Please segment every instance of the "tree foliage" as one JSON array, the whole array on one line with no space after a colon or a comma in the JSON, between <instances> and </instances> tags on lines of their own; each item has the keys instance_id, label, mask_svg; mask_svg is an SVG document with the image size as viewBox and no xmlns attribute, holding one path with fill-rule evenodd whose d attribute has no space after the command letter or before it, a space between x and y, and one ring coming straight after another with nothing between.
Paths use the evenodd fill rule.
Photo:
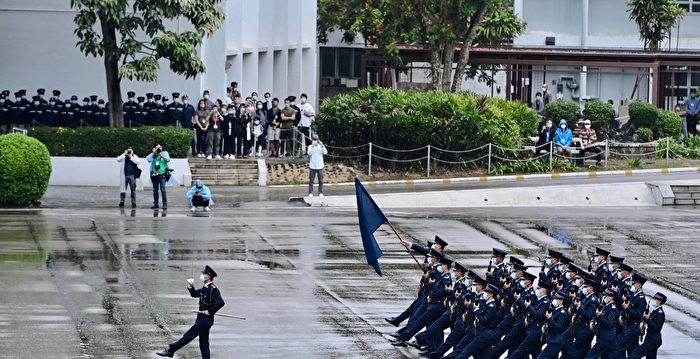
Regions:
<instances>
[{"instance_id":1,"label":"tree foliage","mask_svg":"<svg viewBox=\"0 0 700 359\"><path fill-rule=\"evenodd\" d=\"M658 51L660 48L661 42L669 37L672 31L672 27L679 21L686 11L678 5L676 1L672 0L628 0L628 7L629 19L633 21L637 24L640 34L640 38L644 43L645 50Z\"/></svg>"},{"instance_id":2,"label":"tree foliage","mask_svg":"<svg viewBox=\"0 0 700 359\"><path fill-rule=\"evenodd\" d=\"M141 81L156 81L160 59L169 60L170 70L189 79L205 71L205 67L198 53L198 48L201 44L204 36L212 35L224 22L224 12L218 4L220 0L73 0L70 5L78 11L74 19L76 26L74 32L78 39L76 46L86 55L104 58L110 107L110 115L113 125L123 127L122 103L119 83L122 78ZM186 20L194 30L177 32L169 30L166 25L170 21Z\"/></svg>"},{"instance_id":3,"label":"tree foliage","mask_svg":"<svg viewBox=\"0 0 700 359\"><path fill-rule=\"evenodd\" d=\"M430 52L431 86L435 89L458 91L466 74L472 76L478 75L468 68L469 50L475 45L500 45L507 42L524 31L525 26L510 9L507 0L319 0L317 29L319 43L326 43L328 33L334 30L343 31L345 41L352 40L360 34L368 45L376 45L390 60L393 66L401 66L398 44L425 44ZM455 48L463 49L458 53L456 69L452 69L455 58Z\"/></svg>"}]
</instances>

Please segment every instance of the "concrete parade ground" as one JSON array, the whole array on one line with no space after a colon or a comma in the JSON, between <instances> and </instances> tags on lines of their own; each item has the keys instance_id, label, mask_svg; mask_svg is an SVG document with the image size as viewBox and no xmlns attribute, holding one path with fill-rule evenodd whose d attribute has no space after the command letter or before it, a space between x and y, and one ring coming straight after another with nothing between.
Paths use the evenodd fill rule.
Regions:
<instances>
[{"instance_id":1,"label":"concrete parade ground","mask_svg":"<svg viewBox=\"0 0 700 359\"><path fill-rule=\"evenodd\" d=\"M308 206L300 202L288 202L289 197L304 195L306 188L237 187L211 188L216 203L210 216L191 215L185 202L185 188L168 188L169 210L151 211L151 191L138 192L138 209L117 209L118 188L99 187L50 187L39 210L0 210L0 358L156 358L155 352L177 339L193 324L197 302L186 291L186 278L196 278L206 263L220 274L215 280L227 305L220 312L247 317L245 321L217 317L209 335L213 358L419 358L417 350L391 347L388 334L396 330L382 318L399 314L415 297L420 271L387 225L382 226L375 234L384 255L380 261L385 276L378 277L364 259L356 209L346 206ZM668 295L660 359L697 358L700 351L700 248L696 243L700 232L700 211L694 206L485 207L443 208L433 202L441 190L516 188L527 191L529 186L577 186L581 184L605 186L622 181L700 180L696 173L672 177L651 176L640 179L602 178L580 182L488 184L367 188L371 194L414 192L416 205L382 209L405 239L423 244L437 234L449 242L446 254L476 271L484 273L493 247L502 247L524 259L531 273L537 274L546 249L559 249L585 268L595 246L606 248L651 279L644 287L648 295L660 290ZM176 354L178 358L200 358L197 339ZM354 194L353 189L327 187L326 197Z\"/></svg>"}]
</instances>

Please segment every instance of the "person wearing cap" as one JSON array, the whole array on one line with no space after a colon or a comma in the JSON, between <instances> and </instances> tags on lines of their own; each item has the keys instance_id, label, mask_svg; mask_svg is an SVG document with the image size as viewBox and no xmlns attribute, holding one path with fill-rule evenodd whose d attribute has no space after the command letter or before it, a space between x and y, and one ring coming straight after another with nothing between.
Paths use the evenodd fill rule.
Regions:
<instances>
[{"instance_id":1,"label":"person wearing cap","mask_svg":"<svg viewBox=\"0 0 700 359\"><path fill-rule=\"evenodd\" d=\"M119 207L124 207L126 195L127 185L130 189L131 199L131 207L136 208L136 177L135 175L138 170L138 165L140 161L139 157L133 152L133 148L130 146L125 149L124 153L117 157L116 159L120 164L120 198Z\"/></svg>"},{"instance_id":2,"label":"person wearing cap","mask_svg":"<svg viewBox=\"0 0 700 359\"><path fill-rule=\"evenodd\" d=\"M155 94L153 97L154 101L149 108L149 125L158 126L162 126L164 123L165 111L165 107L163 106L162 97L160 94Z\"/></svg>"},{"instance_id":3,"label":"person wearing cap","mask_svg":"<svg viewBox=\"0 0 700 359\"><path fill-rule=\"evenodd\" d=\"M44 125L46 124L41 123L41 118L43 114L43 105L41 104L39 96L33 96L31 105L27 108L27 117L28 123L33 125L37 123Z\"/></svg>"},{"instance_id":4,"label":"person wearing cap","mask_svg":"<svg viewBox=\"0 0 700 359\"><path fill-rule=\"evenodd\" d=\"M463 352L466 347L473 341L476 335L474 304L478 301L483 302L484 291L488 285L488 281L480 276L472 270L467 270L467 279L470 284L468 294L464 299L464 311L462 315L462 319L464 322L464 335L457 345L454 345L452 352L443 358L453 359Z\"/></svg>"},{"instance_id":5,"label":"person wearing cap","mask_svg":"<svg viewBox=\"0 0 700 359\"><path fill-rule=\"evenodd\" d=\"M536 299L529 298L524 301L526 315L525 324L527 328L525 337L519 344L516 350L510 353L507 358L510 359L527 358L531 355L536 358L541 349L541 337L542 333L541 329L546 320L546 314L551 302L549 294L553 287L550 282L539 280L536 295Z\"/></svg>"},{"instance_id":6,"label":"person wearing cap","mask_svg":"<svg viewBox=\"0 0 700 359\"><path fill-rule=\"evenodd\" d=\"M209 340L209 332L214 323L214 315L218 311L225 305L225 303L218 288L214 285L213 280L218 274L211 268L207 264L200 275L200 281L204 285L199 289L195 289L193 284L195 279L188 279L188 284L187 288L192 298L199 298L199 308L194 325L177 341L166 346L165 349L157 353L157 355L167 357L173 357L176 352L197 337L199 337L199 345L202 358L206 359L210 359Z\"/></svg>"},{"instance_id":7,"label":"person wearing cap","mask_svg":"<svg viewBox=\"0 0 700 359\"><path fill-rule=\"evenodd\" d=\"M82 101L82 105L79 107L78 112L79 120L88 125L93 125L92 120L92 106L91 106L89 97L84 97Z\"/></svg>"},{"instance_id":8,"label":"person wearing cap","mask_svg":"<svg viewBox=\"0 0 700 359\"><path fill-rule=\"evenodd\" d=\"M526 329L525 320L527 313L527 309L526 302L533 302L537 300L536 294L533 288L534 281L538 277L524 270L520 270L521 278L517 280L513 294L513 303L510 309L510 315L513 319L513 325L505 335L494 347L491 351L491 357L497 358L507 351L512 354L526 337ZM517 265L515 270L523 268L519 265Z\"/></svg>"},{"instance_id":9,"label":"person wearing cap","mask_svg":"<svg viewBox=\"0 0 700 359\"><path fill-rule=\"evenodd\" d=\"M443 343L444 337L444 330L454 326L453 310L452 305L445 305L443 313L435 320L427 326L426 330L416 335L414 343L407 343L423 351L420 353L426 355L435 350ZM450 280L445 283L445 303L454 303L455 286L457 285L457 281L462 279L460 274L458 277L457 273L447 271L450 276ZM449 269L454 262L447 258L443 258L442 263L446 264Z\"/></svg>"},{"instance_id":10,"label":"person wearing cap","mask_svg":"<svg viewBox=\"0 0 700 359\"><path fill-rule=\"evenodd\" d=\"M22 100L22 96L21 91L14 92L15 100L11 104L9 111L9 118L10 116L9 125L10 128L17 126L18 127L23 127L25 123L25 112L28 106L24 104Z\"/></svg>"},{"instance_id":11,"label":"person wearing cap","mask_svg":"<svg viewBox=\"0 0 700 359\"><path fill-rule=\"evenodd\" d=\"M144 126L146 123L148 115L148 110L146 106L146 98L140 95L137 99L137 107L134 112L133 119L130 126Z\"/></svg>"},{"instance_id":12,"label":"person wearing cap","mask_svg":"<svg viewBox=\"0 0 700 359\"><path fill-rule=\"evenodd\" d=\"M604 288L610 281L611 275L607 260L610 252L601 248L597 247L596 248L595 256L593 260L595 264L597 264L594 274L596 281L600 283Z\"/></svg>"},{"instance_id":13,"label":"person wearing cap","mask_svg":"<svg viewBox=\"0 0 700 359\"><path fill-rule=\"evenodd\" d=\"M562 358L569 358L578 359L583 358L590 349L593 335L589 327L590 323L595 317L599 302L596 292L596 288L598 284L592 276L586 275L580 289L581 297L576 297L570 307L571 315L573 316L571 328L567 334L568 341L563 350Z\"/></svg>"},{"instance_id":14,"label":"person wearing cap","mask_svg":"<svg viewBox=\"0 0 700 359\"><path fill-rule=\"evenodd\" d=\"M646 329L646 335L644 336L642 344L635 348L627 357L627 359L656 358L658 349L662 343L661 331L665 322L665 314L663 310L663 306L668 298L662 292L657 292L649 303L649 307L647 311L645 311L642 318Z\"/></svg>"},{"instance_id":15,"label":"person wearing cap","mask_svg":"<svg viewBox=\"0 0 700 359\"><path fill-rule=\"evenodd\" d=\"M48 101L45 98L45 90L44 88L40 88L38 89L37 90L37 96L39 100L40 104L44 105L48 105Z\"/></svg>"},{"instance_id":16,"label":"person wearing cap","mask_svg":"<svg viewBox=\"0 0 700 359\"><path fill-rule=\"evenodd\" d=\"M579 136L581 138L579 156L579 164L583 165L586 157L586 153L591 152L596 154L596 165L599 165L602 159L602 151L599 147L595 146L595 142L597 142L597 138L595 130L591 126L591 122L588 118L583 121L584 127L585 128L581 130Z\"/></svg>"},{"instance_id":17,"label":"person wearing cap","mask_svg":"<svg viewBox=\"0 0 700 359\"><path fill-rule=\"evenodd\" d=\"M604 306L595 311L596 320L590 324L595 334L596 342L586 355L584 359L597 359L601 356L607 356L614 348L616 336L615 325L617 321L618 310L614 303L615 292L607 288L603 294L603 300Z\"/></svg>"},{"instance_id":18,"label":"person wearing cap","mask_svg":"<svg viewBox=\"0 0 700 359\"><path fill-rule=\"evenodd\" d=\"M400 333L399 338L391 342L393 346L407 346L408 341L416 335L421 330L429 326L441 316L445 310L445 306L444 302L448 293L447 289L451 286L451 277L449 271L452 261L437 252L433 250L433 255L439 258L439 265L436 266L437 274L428 280L429 285L427 299L426 298L427 305L418 318L412 323L410 322L404 331ZM414 342L411 346L417 346ZM419 314L418 310L415 314Z\"/></svg>"},{"instance_id":19,"label":"person wearing cap","mask_svg":"<svg viewBox=\"0 0 700 359\"><path fill-rule=\"evenodd\" d=\"M9 90L3 90L0 94L0 133L8 132L9 128L10 119L9 112L12 102L12 101L8 99L9 94Z\"/></svg>"},{"instance_id":20,"label":"person wearing cap","mask_svg":"<svg viewBox=\"0 0 700 359\"><path fill-rule=\"evenodd\" d=\"M193 187L186 194L191 207L191 211L195 212L197 207L204 207L204 210L208 212L211 210L210 206L214 204L213 200L211 196L211 191L202 181L198 179Z\"/></svg>"},{"instance_id":21,"label":"person wearing cap","mask_svg":"<svg viewBox=\"0 0 700 359\"><path fill-rule=\"evenodd\" d=\"M180 127L181 125L180 120L181 122L182 116L183 106L180 102L180 94L177 92L172 92L172 102L166 104L166 112L165 114L164 125L169 126L173 126Z\"/></svg>"},{"instance_id":22,"label":"person wearing cap","mask_svg":"<svg viewBox=\"0 0 700 359\"><path fill-rule=\"evenodd\" d=\"M647 304L643 290L643 286L647 278L635 272L632 278L632 284L630 287L631 297L622 302L620 310L620 315L623 325L622 333L617 337L617 341L615 345L616 350L611 357L623 357L627 354L631 354L638 345L638 341L640 334L640 327Z\"/></svg>"},{"instance_id":23,"label":"person wearing cap","mask_svg":"<svg viewBox=\"0 0 700 359\"><path fill-rule=\"evenodd\" d=\"M543 341L546 345L542 351L537 357L537 359L557 359L567 341L565 332L569 327L569 318L564 303L567 297L565 292L559 291L555 293L551 302L551 308L546 311L545 318L545 326L543 327L545 340Z\"/></svg>"},{"instance_id":24,"label":"person wearing cap","mask_svg":"<svg viewBox=\"0 0 700 359\"><path fill-rule=\"evenodd\" d=\"M451 348L461 341L465 334L465 319L463 315L473 300L473 294L469 288L469 284L465 282L467 270L463 265L455 261L454 266L455 280L453 285L451 294L452 298L452 303L448 311L450 312L451 330L447 338L442 341L442 337L435 336L440 342L438 346L425 355L430 358L440 358Z\"/></svg>"},{"instance_id":25,"label":"person wearing cap","mask_svg":"<svg viewBox=\"0 0 700 359\"><path fill-rule=\"evenodd\" d=\"M62 110L60 113L60 126L64 127L68 127L72 126L79 125L80 118L78 100L78 96L74 95L70 97L70 101L65 102Z\"/></svg>"},{"instance_id":26,"label":"person wearing cap","mask_svg":"<svg viewBox=\"0 0 700 359\"><path fill-rule=\"evenodd\" d=\"M104 127L109 127L110 123L109 118L109 110L106 105L104 99L99 99L97 102L97 107L93 111L93 121L95 126Z\"/></svg>"},{"instance_id":27,"label":"person wearing cap","mask_svg":"<svg viewBox=\"0 0 700 359\"><path fill-rule=\"evenodd\" d=\"M312 137L313 141L309 147L307 144L307 153L309 157L309 197L313 197L313 190L314 178L318 177L319 196L323 198L323 185L324 165L323 156L327 154L328 152L324 144L320 140L318 134L313 134Z\"/></svg>"},{"instance_id":28,"label":"person wearing cap","mask_svg":"<svg viewBox=\"0 0 700 359\"><path fill-rule=\"evenodd\" d=\"M49 100L48 104L44 113L43 119L42 123L43 123L50 127L57 127L60 122L60 112L63 106L62 102L59 103L53 96Z\"/></svg>"},{"instance_id":29,"label":"person wearing cap","mask_svg":"<svg viewBox=\"0 0 700 359\"><path fill-rule=\"evenodd\" d=\"M507 252L501 249L493 248L493 253L490 259L490 264L495 268L490 272L486 271L486 279L492 284L500 288L502 285L500 281L502 276L506 274L504 260Z\"/></svg>"},{"instance_id":30,"label":"person wearing cap","mask_svg":"<svg viewBox=\"0 0 700 359\"><path fill-rule=\"evenodd\" d=\"M135 96L135 92L129 91L127 94L127 101L123 103L124 125L127 127L131 127L132 121L134 121L134 115L138 107L138 103L136 101Z\"/></svg>"},{"instance_id":31,"label":"person wearing cap","mask_svg":"<svg viewBox=\"0 0 700 359\"><path fill-rule=\"evenodd\" d=\"M548 256L543 264L542 268L539 274L539 280L541 281L543 280L551 282L554 277L556 277L557 282L561 273L560 268L560 258L563 254L555 250L550 249L548 252ZM549 267L545 274L545 265Z\"/></svg>"},{"instance_id":32,"label":"person wearing cap","mask_svg":"<svg viewBox=\"0 0 700 359\"><path fill-rule=\"evenodd\" d=\"M476 334L474 338L456 357L458 359L466 359L472 356L479 358L484 358L488 356L491 347L500 339L496 336L495 329L500 321L499 310L496 300L496 296L500 291L499 287L489 283L484 290L481 300L475 300L473 308L474 316L475 320Z\"/></svg>"}]
</instances>

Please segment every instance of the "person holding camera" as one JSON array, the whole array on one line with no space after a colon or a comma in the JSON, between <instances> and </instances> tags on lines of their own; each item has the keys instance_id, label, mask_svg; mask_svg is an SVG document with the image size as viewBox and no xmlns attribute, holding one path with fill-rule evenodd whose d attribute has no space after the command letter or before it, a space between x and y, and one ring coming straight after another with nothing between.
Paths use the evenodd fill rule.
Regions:
<instances>
[{"instance_id":1,"label":"person holding camera","mask_svg":"<svg viewBox=\"0 0 700 359\"><path fill-rule=\"evenodd\" d=\"M121 155L116 158L117 162L121 163L120 178L120 198L119 207L124 207L127 185L130 189L131 193L131 207L136 208L136 178L139 178L141 171L138 167L140 160L138 156L134 154L131 145Z\"/></svg>"},{"instance_id":2,"label":"person holding camera","mask_svg":"<svg viewBox=\"0 0 700 359\"><path fill-rule=\"evenodd\" d=\"M214 204L213 200L211 197L211 192L209 188L203 184L202 180L197 180L194 186L187 192L187 196L191 207L191 211L195 212L197 207L204 207L204 210L208 212L211 210L210 206Z\"/></svg>"},{"instance_id":3,"label":"person holding camera","mask_svg":"<svg viewBox=\"0 0 700 359\"><path fill-rule=\"evenodd\" d=\"M158 209L159 197L159 189L162 193L162 208L167 210L167 202L166 183L170 176L168 165L170 158L168 152L163 150L161 143L156 143L152 151L152 153L147 156L147 161L151 163L150 170L150 175L153 186L153 204L152 209Z\"/></svg>"},{"instance_id":4,"label":"person holding camera","mask_svg":"<svg viewBox=\"0 0 700 359\"><path fill-rule=\"evenodd\" d=\"M323 197L323 174L324 168L323 155L327 155L328 151L320 140L318 135L314 134L312 137L312 145L307 147L307 153L309 156L309 197L313 197L313 189L314 177L318 175L319 186L319 197Z\"/></svg>"}]
</instances>

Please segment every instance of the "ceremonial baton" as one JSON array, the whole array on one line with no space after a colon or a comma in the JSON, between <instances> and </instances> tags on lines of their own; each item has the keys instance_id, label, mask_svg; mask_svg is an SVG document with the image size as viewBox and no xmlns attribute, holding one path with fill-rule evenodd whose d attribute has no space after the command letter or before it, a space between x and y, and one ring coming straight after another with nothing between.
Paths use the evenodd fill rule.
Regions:
<instances>
[{"instance_id":1,"label":"ceremonial baton","mask_svg":"<svg viewBox=\"0 0 700 359\"><path fill-rule=\"evenodd\" d=\"M219 313L215 313L216 316L234 319L242 320L246 320L246 318L244 317L234 315ZM194 313L204 314L207 315L202 311L194 310L190 311Z\"/></svg>"}]
</instances>

